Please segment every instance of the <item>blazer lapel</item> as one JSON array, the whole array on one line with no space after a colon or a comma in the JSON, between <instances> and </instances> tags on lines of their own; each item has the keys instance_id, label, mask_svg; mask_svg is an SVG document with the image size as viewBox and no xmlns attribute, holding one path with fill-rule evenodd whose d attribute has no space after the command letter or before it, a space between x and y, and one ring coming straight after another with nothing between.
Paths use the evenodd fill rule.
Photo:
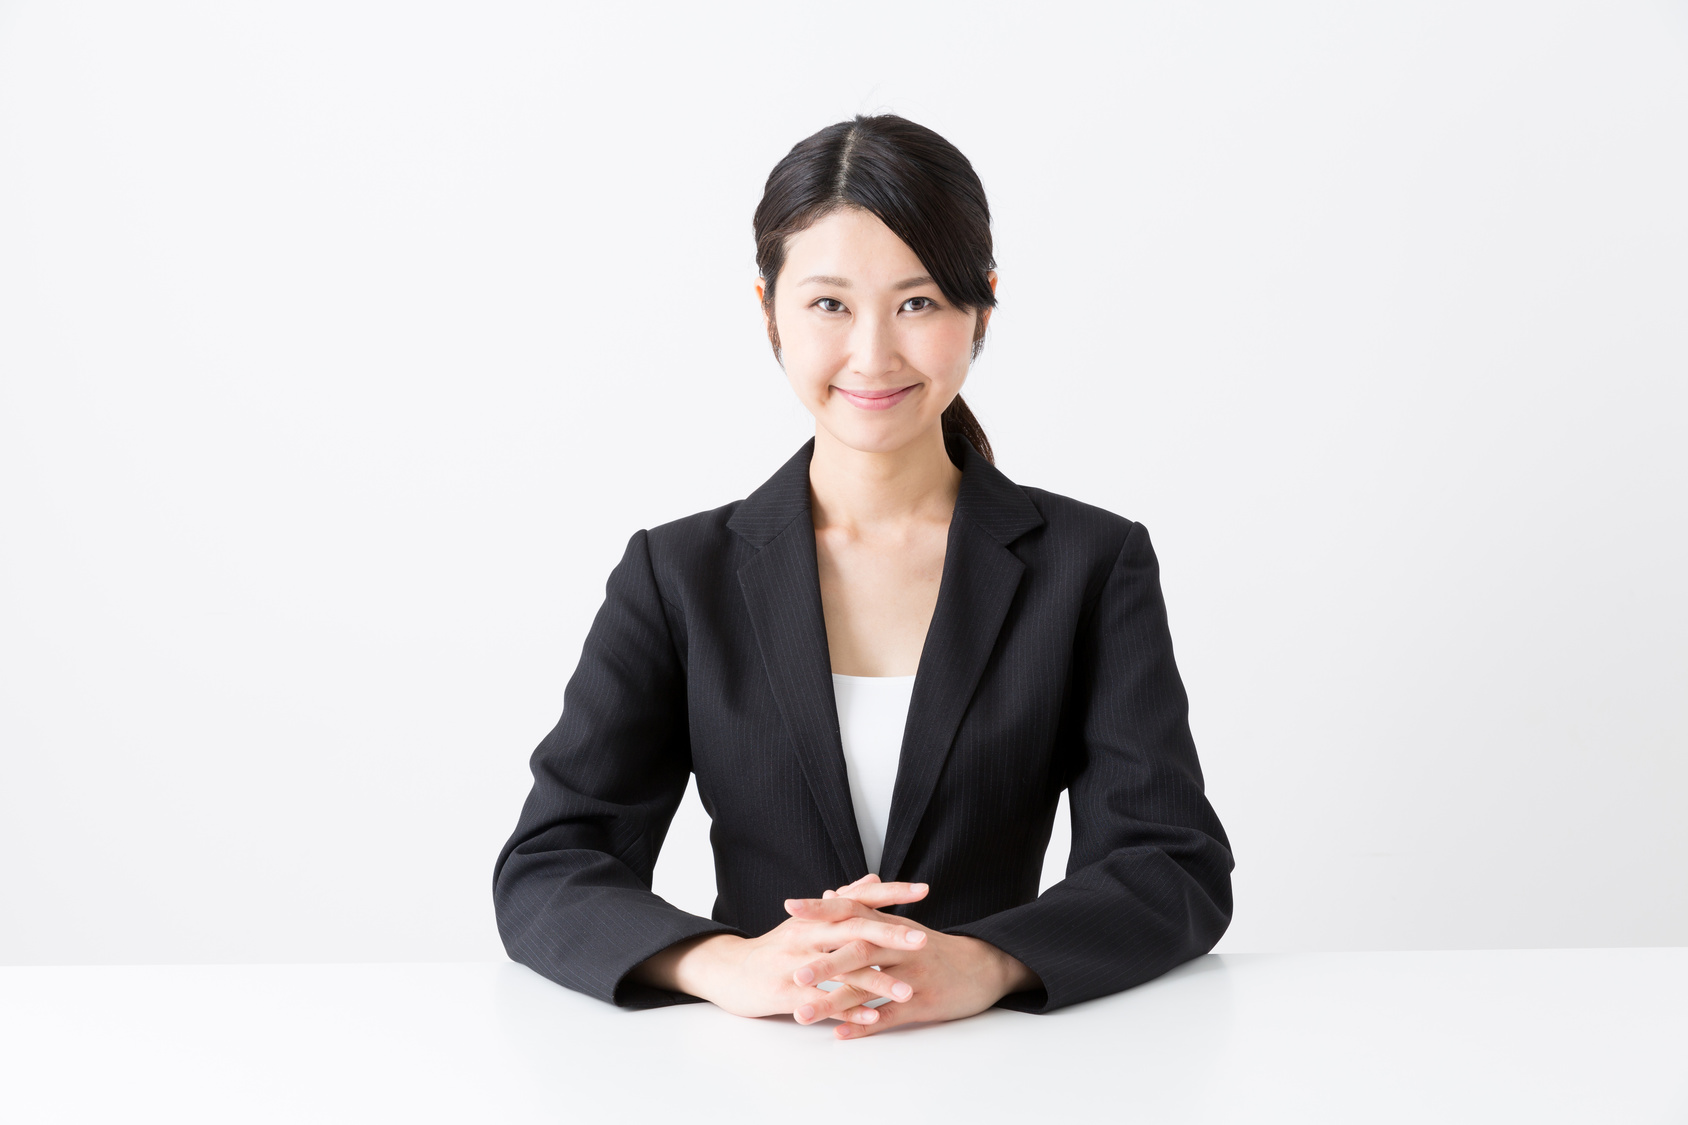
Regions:
<instances>
[{"instance_id":1,"label":"blazer lapel","mask_svg":"<svg viewBox=\"0 0 1688 1125\"><path fill-rule=\"evenodd\" d=\"M865 852L856 826L839 726L819 583L808 473L814 442L812 437L774 476L741 503L727 525L761 548L737 573L776 703L792 734L800 764L844 871L853 879L866 871Z\"/></svg>"},{"instance_id":2,"label":"blazer lapel","mask_svg":"<svg viewBox=\"0 0 1688 1125\"><path fill-rule=\"evenodd\" d=\"M946 447L963 474L948 535L938 598L918 666L894 790L880 877L896 879L1017 590L1025 566L1006 545L1044 521L1026 494L957 434L945 434ZM839 729L818 575L808 477L814 442L812 437L764 484L739 505L727 524L760 550L737 571L775 700L793 735L802 768L845 871L855 878L866 871L865 855L856 826Z\"/></svg>"},{"instance_id":3,"label":"blazer lapel","mask_svg":"<svg viewBox=\"0 0 1688 1125\"><path fill-rule=\"evenodd\" d=\"M963 716L974 695L1020 583L1026 565L1007 547L1009 542L1044 522L1026 494L958 435L946 434L946 444L964 471L949 531L938 599L918 663L879 873L885 882L901 879L904 860L939 778Z\"/></svg>"}]
</instances>

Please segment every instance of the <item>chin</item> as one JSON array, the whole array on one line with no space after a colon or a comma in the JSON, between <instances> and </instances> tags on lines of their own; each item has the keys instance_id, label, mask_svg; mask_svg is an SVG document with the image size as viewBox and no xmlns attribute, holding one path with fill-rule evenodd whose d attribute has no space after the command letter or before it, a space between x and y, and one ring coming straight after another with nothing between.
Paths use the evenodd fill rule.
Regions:
<instances>
[{"instance_id":1,"label":"chin","mask_svg":"<svg viewBox=\"0 0 1688 1125\"><path fill-rule=\"evenodd\" d=\"M863 426L829 428L831 433L843 444L860 452L871 453L892 452L902 447L914 438L916 432L905 425L879 427Z\"/></svg>"}]
</instances>

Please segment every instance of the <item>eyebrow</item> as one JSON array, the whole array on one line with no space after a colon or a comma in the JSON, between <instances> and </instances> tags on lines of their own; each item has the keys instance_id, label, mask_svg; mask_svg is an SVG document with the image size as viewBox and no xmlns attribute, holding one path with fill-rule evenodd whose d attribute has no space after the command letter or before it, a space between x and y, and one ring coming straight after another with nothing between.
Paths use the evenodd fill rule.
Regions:
<instances>
[{"instance_id":1,"label":"eyebrow","mask_svg":"<svg viewBox=\"0 0 1688 1125\"><path fill-rule=\"evenodd\" d=\"M847 278L825 275L814 275L803 279L799 284L805 284L816 283L846 289L851 288L851 283ZM920 275L898 282L891 287L895 290L904 290L935 283L929 275Z\"/></svg>"}]
</instances>

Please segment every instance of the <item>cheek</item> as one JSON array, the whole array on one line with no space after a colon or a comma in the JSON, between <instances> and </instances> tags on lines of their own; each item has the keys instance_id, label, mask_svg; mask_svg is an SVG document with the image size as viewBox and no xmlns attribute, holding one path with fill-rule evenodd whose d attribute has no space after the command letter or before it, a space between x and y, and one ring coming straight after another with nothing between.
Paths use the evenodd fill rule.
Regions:
<instances>
[{"instance_id":1,"label":"cheek","mask_svg":"<svg viewBox=\"0 0 1688 1125\"><path fill-rule=\"evenodd\" d=\"M972 318L947 317L929 322L909 334L905 347L908 358L922 371L934 379L958 378L967 371L971 358L973 327Z\"/></svg>"},{"instance_id":2,"label":"cheek","mask_svg":"<svg viewBox=\"0 0 1688 1125\"><path fill-rule=\"evenodd\" d=\"M831 326L813 324L800 316L778 322L782 358L788 378L801 390L813 392L818 388L823 389L837 372L847 356L847 337L841 332L827 330Z\"/></svg>"}]
</instances>

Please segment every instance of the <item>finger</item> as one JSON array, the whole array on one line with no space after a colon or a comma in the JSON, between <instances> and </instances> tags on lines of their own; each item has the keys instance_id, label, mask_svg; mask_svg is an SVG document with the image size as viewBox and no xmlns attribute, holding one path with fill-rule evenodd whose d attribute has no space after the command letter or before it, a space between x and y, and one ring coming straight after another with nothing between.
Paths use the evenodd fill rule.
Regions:
<instances>
[{"instance_id":1,"label":"finger","mask_svg":"<svg viewBox=\"0 0 1688 1125\"><path fill-rule=\"evenodd\" d=\"M892 916L880 915L850 917L827 928L815 938L823 949L829 947L824 943L831 941L841 944L846 941L860 939L880 947L886 952L922 949L927 943L927 932L917 925L904 924Z\"/></svg>"},{"instance_id":2,"label":"finger","mask_svg":"<svg viewBox=\"0 0 1688 1125\"><path fill-rule=\"evenodd\" d=\"M913 997L913 989L911 985L882 970L870 967L846 973L834 978L846 985L853 986L864 992L896 1002L906 1002Z\"/></svg>"},{"instance_id":3,"label":"finger","mask_svg":"<svg viewBox=\"0 0 1688 1125\"><path fill-rule=\"evenodd\" d=\"M857 880L836 890L829 889L822 892L821 899L828 899L841 896L854 889L872 883L876 883L880 880L878 876L870 872Z\"/></svg>"},{"instance_id":4,"label":"finger","mask_svg":"<svg viewBox=\"0 0 1688 1125\"><path fill-rule=\"evenodd\" d=\"M857 905L854 899L840 895L829 898L794 898L785 900L784 908L794 917L817 921L836 921L862 914L864 908Z\"/></svg>"},{"instance_id":5,"label":"finger","mask_svg":"<svg viewBox=\"0 0 1688 1125\"><path fill-rule=\"evenodd\" d=\"M841 896L833 899L788 899L785 904L788 911L794 918L811 921L834 922L834 926L813 938L819 950L830 951L855 938L861 938L890 950L906 951L923 948L926 943L926 931L917 925L902 924L893 916L883 915L846 897Z\"/></svg>"},{"instance_id":6,"label":"finger","mask_svg":"<svg viewBox=\"0 0 1688 1125\"><path fill-rule=\"evenodd\" d=\"M884 892L871 888L853 890L846 888L840 891L826 891L818 898L787 899L784 904L788 914L801 919L815 921L837 921L874 912L877 908L877 902L865 900L862 896L887 900L883 905L889 905L906 897L910 902L924 896L924 892L911 896L900 896L894 892Z\"/></svg>"},{"instance_id":7,"label":"finger","mask_svg":"<svg viewBox=\"0 0 1688 1125\"><path fill-rule=\"evenodd\" d=\"M924 932L919 927L899 926L893 916L881 915L874 909L847 896L842 895L832 898L785 900L785 908L792 917L808 921L845 923L856 928L845 937L863 936L877 943L900 949L921 948L925 943ZM911 937L910 932L919 933L920 937Z\"/></svg>"},{"instance_id":8,"label":"finger","mask_svg":"<svg viewBox=\"0 0 1688 1125\"><path fill-rule=\"evenodd\" d=\"M818 926L802 936L798 953L805 946L812 951L813 960L801 964L792 977L800 984L813 983L797 976L806 969L813 969L816 981L830 979L838 973L853 971L870 964L885 966L899 964L923 950L928 942L928 933L918 926L907 926L855 917L842 922Z\"/></svg>"},{"instance_id":9,"label":"finger","mask_svg":"<svg viewBox=\"0 0 1688 1125\"><path fill-rule=\"evenodd\" d=\"M794 1017L798 1023L807 1025L836 1016L860 1005L865 1001L876 998L851 986L846 985L830 992L816 991L816 995L803 1003L794 1011Z\"/></svg>"},{"instance_id":10,"label":"finger","mask_svg":"<svg viewBox=\"0 0 1688 1125\"><path fill-rule=\"evenodd\" d=\"M840 890L837 894L876 908L919 901L928 895L930 885L923 883L894 882L865 884Z\"/></svg>"},{"instance_id":11,"label":"finger","mask_svg":"<svg viewBox=\"0 0 1688 1125\"><path fill-rule=\"evenodd\" d=\"M863 1024L873 1024L879 1019L877 1006L871 1006L864 1003L841 1012L834 1013L828 1018L846 1023Z\"/></svg>"},{"instance_id":12,"label":"finger","mask_svg":"<svg viewBox=\"0 0 1688 1125\"><path fill-rule=\"evenodd\" d=\"M795 983L806 986L815 985L822 981L836 979L845 974L857 971L873 964L884 964L887 959L887 952L867 941L858 938L846 941L825 955L805 964L794 970L792 978Z\"/></svg>"},{"instance_id":13,"label":"finger","mask_svg":"<svg viewBox=\"0 0 1688 1125\"><path fill-rule=\"evenodd\" d=\"M853 1039L866 1037L905 1023L918 1022L920 1016L907 1005L899 1003L887 1003L871 1009L878 1014L874 1021L842 1021L834 1031L837 1039Z\"/></svg>"}]
</instances>

